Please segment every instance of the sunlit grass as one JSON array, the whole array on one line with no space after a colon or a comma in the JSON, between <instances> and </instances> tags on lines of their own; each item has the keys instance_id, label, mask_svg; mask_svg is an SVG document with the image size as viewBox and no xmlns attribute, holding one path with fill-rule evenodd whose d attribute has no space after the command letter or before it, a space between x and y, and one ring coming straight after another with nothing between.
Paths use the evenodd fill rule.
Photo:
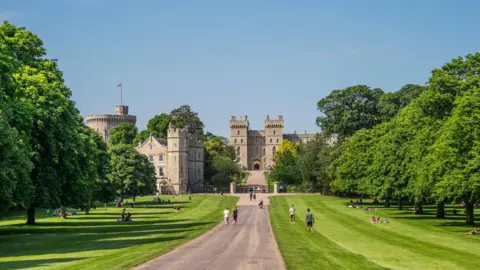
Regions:
<instances>
[{"instance_id":1,"label":"sunlit grass","mask_svg":"<svg viewBox=\"0 0 480 270\"><path fill-rule=\"evenodd\" d=\"M11 213L0 222L0 269L52 269L125 269L139 264L171 250L179 245L200 235L215 226L222 218L222 212L225 206L231 207L236 204L238 197L228 197L196 195L193 201L188 200L188 196L175 199L171 196L159 196L165 200L170 199L173 203L168 205L153 203L153 197L147 197L137 198L136 208L127 208L127 212L132 213L133 222L123 223L116 222L120 217L122 209L109 205L107 210L99 206L88 215L79 212L78 216L69 217L65 220L47 215L45 209L37 210L37 226L25 226L26 217L23 212ZM181 211L173 213L173 206L181 206Z\"/></svg>"}]
</instances>

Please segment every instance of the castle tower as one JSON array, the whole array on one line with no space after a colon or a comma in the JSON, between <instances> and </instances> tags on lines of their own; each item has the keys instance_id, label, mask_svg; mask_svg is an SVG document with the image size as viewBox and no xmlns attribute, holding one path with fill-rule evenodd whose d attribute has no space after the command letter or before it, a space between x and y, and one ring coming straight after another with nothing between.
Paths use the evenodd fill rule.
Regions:
<instances>
[{"instance_id":1,"label":"castle tower","mask_svg":"<svg viewBox=\"0 0 480 270\"><path fill-rule=\"evenodd\" d=\"M264 122L265 140L265 162L264 167L267 169L273 167L274 161L274 157L275 153L279 146L282 142L283 138L283 134L284 124L283 116L279 115L275 120L270 120L268 114Z\"/></svg>"},{"instance_id":2,"label":"castle tower","mask_svg":"<svg viewBox=\"0 0 480 270\"><path fill-rule=\"evenodd\" d=\"M230 139L231 137L230 145L234 146L237 157L238 157L240 166L246 169L249 169L248 162L248 136L249 122L247 117L245 114L245 118L240 117L240 120L237 120L235 116L232 116L230 122Z\"/></svg>"},{"instance_id":3,"label":"castle tower","mask_svg":"<svg viewBox=\"0 0 480 270\"><path fill-rule=\"evenodd\" d=\"M168 164L168 169L167 176L176 193L186 193L188 189L187 184L188 186L188 132L186 128L185 129L175 128L170 122L167 134L168 156L167 160Z\"/></svg>"},{"instance_id":4,"label":"castle tower","mask_svg":"<svg viewBox=\"0 0 480 270\"><path fill-rule=\"evenodd\" d=\"M194 133L190 133L188 139L188 188L193 192L203 192L204 188L204 141L198 137L198 135Z\"/></svg>"},{"instance_id":5,"label":"castle tower","mask_svg":"<svg viewBox=\"0 0 480 270\"><path fill-rule=\"evenodd\" d=\"M109 133L110 129L122 123L130 123L134 125L136 124L136 116L132 115L128 115L128 106L124 105L116 105L115 108L115 115L108 114L92 115L88 115L86 118L86 125L90 128L99 133L103 138L106 143L109 139Z\"/></svg>"}]
</instances>

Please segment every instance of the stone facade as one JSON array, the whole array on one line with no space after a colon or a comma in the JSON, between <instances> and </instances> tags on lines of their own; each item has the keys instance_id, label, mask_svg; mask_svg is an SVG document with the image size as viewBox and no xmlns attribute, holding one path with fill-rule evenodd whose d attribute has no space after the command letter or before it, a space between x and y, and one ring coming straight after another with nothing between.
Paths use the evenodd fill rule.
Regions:
<instances>
[{"instance_id":1,"label":"stone facade","mask_svg":"<svg viewBox=\"0 0 480 270\"><path fill-rule=\"evenodd\" d=\"M109 133L110 129L122 123L130 123L134 125L136 124L136 116L128 115L128 106L124 105L116 105L115 108L115 115L108 114L94 115L88 115L86 118L86 125L100 134L103 138L106 143L109 139Z\"/></svg>"},{"instance_id":2,"label":"stone facade","mask_svg":"<svg viewBox=\"0 0 480 270\"><path fill-rule=\"evenodd\" d=\"M235 150L239 159L239 163L245 170L270 170L275 162L274 157L276 151L284 139L290 140L294 143L298 142L305 143L314 138L316 134L284 134L284 121L283 116L277 116L276 119L270 119L268 115L264 121L264 130L251 130L247 116L241 117L238 119L234 116L231 117L230 124L230 144L235 147Z\"/></svg>"},{"instance_id":3,"label":"stone facade","mask_svg":"<svg viewBox=\"0 0 480 270\"><path fill-rule=\"evenodd\" d=\"M167 139L155 138L151 136L144 142L139 144L136 149L140 153L146 155L155 167L157 180L157 188L160 194L185 193L189 191L195 192L199 192L203 191L204 179L204 142L198 138L195 134L189 133L187 128L181 129L169 125Z\"/></svg>"}]
</instances>

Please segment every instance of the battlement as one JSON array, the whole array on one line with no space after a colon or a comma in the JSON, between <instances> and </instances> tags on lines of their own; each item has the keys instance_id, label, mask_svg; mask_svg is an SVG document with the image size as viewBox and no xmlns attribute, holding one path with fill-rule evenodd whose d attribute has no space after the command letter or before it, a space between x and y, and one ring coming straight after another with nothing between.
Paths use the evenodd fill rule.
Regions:
<instances>
[{"instance_id":1,"label":"battlement","mask_svg":"<svg viewBox=\"0 0 480 270\"><path fill-rule=\"evenodd\" d=\"M240 118L240 120L237 120L235 116L232 116L230 122L230 128L248 128L249 126L248 116L246 114L243 119L241 115Z\"/></svg>"},{"instance_id":2,"label":"battlement","mask_svg":"<svg viewBox=\"0 0 480 270\"><path fill-rule=\"evenodd\" d=\"M267 115L265 120L264 123L265 128L283 128L284 126L284 121L283 116L279 115L278 115L276 119L272 120L270 119L268 115Z\"/></svg>"},{"instance_id":3,"label":"battlement","mask_svg":"<svg viewBox=\"0 0 480 270\"><path fill-rule=\"evenodd\" d=\"M101 114L97 115L88 115L86 118L87 125L89 123L96 122L117 123L117 122L124 123L128 123L135 124L136 122L136 116L130 115L118 115L104 114Z\"/></svg>"},{"instance_id":4,"label":"battlement","mask_svg":"<svg viewBox=\"0 0 480 270\"><path fill-rule=\"evenodd\" d=\"M128 115L128 111L129 107L125 105L116 105L115 108L115 114L118 115Z\"/></svg>"},{"instance_id":5,"label":"battlement","mask_svg":"<svg viewBox=\"0 0 480 270\"><path fill-rule=\"evenodd\" d=\"M167 134L168 137L183 137L187 138L189 134L188 132L188 128L178 128L174 127L172 123L169 123Z\"/></svg>"}]
</instances>

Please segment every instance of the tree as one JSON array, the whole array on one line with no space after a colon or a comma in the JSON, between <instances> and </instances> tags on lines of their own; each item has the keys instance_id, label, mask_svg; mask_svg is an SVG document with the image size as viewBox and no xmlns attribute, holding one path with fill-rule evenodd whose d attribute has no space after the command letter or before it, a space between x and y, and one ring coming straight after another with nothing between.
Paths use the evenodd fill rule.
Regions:
<instances>
[{"instance_id":1,"label":"tree","mask_svg":"<svg viewBox=\"0 0 480 270\"><path fill-rule=\"evenodd\" d=\"M302 184L302 178L299 166L298 165L298 154L292 151L293 149L289 150L283 151L282 157L276 161L274 168L270 175L270 177L276 181L281 182L288 185L295 185L297 186Z\"/></svg>"},{"instance_id":2,"label":"tree","mask_svg":"<svg viewBox=\"0 0 480 270\"><path fill-rule=\"evenodd\" d=\"M274 160L277 161L281 160L285 152L290 152L295 156L299 150L300 148L300 142L298 142L295 144L288 140L283 140L276 150L274 157Z\"/></svg>"},{"instance_id":3,"label":"tree","mask_svg":"<svg viewBox=\"0 0 480 270\"><path fill-rule=\"evenodd\" d=\"M109 177L110 181L116 185L116 190L118 195L123 198L128 194L133 196L134 202L136 196L150 194L155 191L156 187L155 188L156 183L155 170L152 164L149 162L147 157L139 153L130 145L121 144L113 146L109 149L111 157Z\"/></svg>"},{"instance_id":4,"label":"tree","mask_svg":"<svg viewBox=\"0 0 480 270\"><path fill-rule=\"evenodd\" d=\"M137 129L134 124L128 123L121 123L110 130L109 140L109 144L111 145L126 144L130 145L133 144L135 139L137 135Z\"/></svg>"},{"instance_id":5,"label":"tree","mask_svg":"<svg viewBox=\"0 0 480 270\"><path fill-rule=\"evenodd\" d=\"M337 134L341 137L347 137L353 135L357 130L371 128L382 121L381 114L378 107L379 100L384 93L380 88L372 89L364 85L358 85L356 86L348 87L342 90L334 90L326 97L320 100L317 105L318 110L326 116L317 117L316 121L318 126L327 134Z\"/></svg>"},{"instance_id":6,"label":"tree","mask_svg":"<svg viewBox=\"0 0 480 270\"><path fill-rule=\"evenodd\" d=\"M188 127L191 131L193 131L198 134L203 136L204 125L198 116L198 113L192 111L190 105L183 105L180 107L175 109L170 112L170 116L172 119L172 123L175 127L180 128Z\"/></svg>"},{"instance_id":7,"label":"tree","mask_svg":"<svg viewBox=\"0 0 480 270\"><path fill-rule=\"evenodd\" d=\"M237 163L237 158L233 147L229 145L227 139L223 137L214 135L208 132L205 136L205 166L204 177L214 184L227 184L232 181L240 178L241 174L241 170Z\"/></svg>"},{"instance_id":8,"label":"tree","mask_svg":"<svg viewBox=\"0 0 480 270\"><path fill-rule=\"evenodd\" d=\"M166 139L167 137L168 128L169 124L173 120L171 116L167 114L163 113L159 115L155 115L152 119L150 119L147 125L147 130L151 132L154 137L158 138L162 138Z\"/></svg>"},{"instance_id":9,"label":"tree","mask_svg":"<svg viewBox=\"0 0 480 270\"><path fill-rule=\"evenodd\" d=\"M33 186L33 194L29 199L29 203L27 211L27 224L35 224L35 208L39 206L48 207L53 207L76 204L91 190L92 174L92 169L89 162L90 158L86 138L83 131L85 127L82 119L71 98L71 91L64 84L62 73L58 68L56 61L45 59L46 52L41 41L37 36L23 28L19 28L5 21L0 27L0 36L2 79L7 73L7 87L3 90L5 94L4 99L9 99L9 105L16 109L11 111L10 124L18 130L21 138L25 140L25 145L31 145L29 156L34 168L29 173L29 181L21 177L17 184ZM5 73L5 59L12 64L6 65L11 68Z\"/></svg>"},{"instance_id":10,"label":"tree","mask_svg":"<svg viewBox=\"0 0 480 270\"><path fill-rule=\"evenodd\" d=\"M387 121L393 118L400 110L408 105L415 99L419 97L421 93L427 89L427 86L424 86L412 84L407 84L399 90L395 92L390 93L386 93L380 97L378 105L380 112L385 120L382 121Z\"/></svg>"}]
</instances>

